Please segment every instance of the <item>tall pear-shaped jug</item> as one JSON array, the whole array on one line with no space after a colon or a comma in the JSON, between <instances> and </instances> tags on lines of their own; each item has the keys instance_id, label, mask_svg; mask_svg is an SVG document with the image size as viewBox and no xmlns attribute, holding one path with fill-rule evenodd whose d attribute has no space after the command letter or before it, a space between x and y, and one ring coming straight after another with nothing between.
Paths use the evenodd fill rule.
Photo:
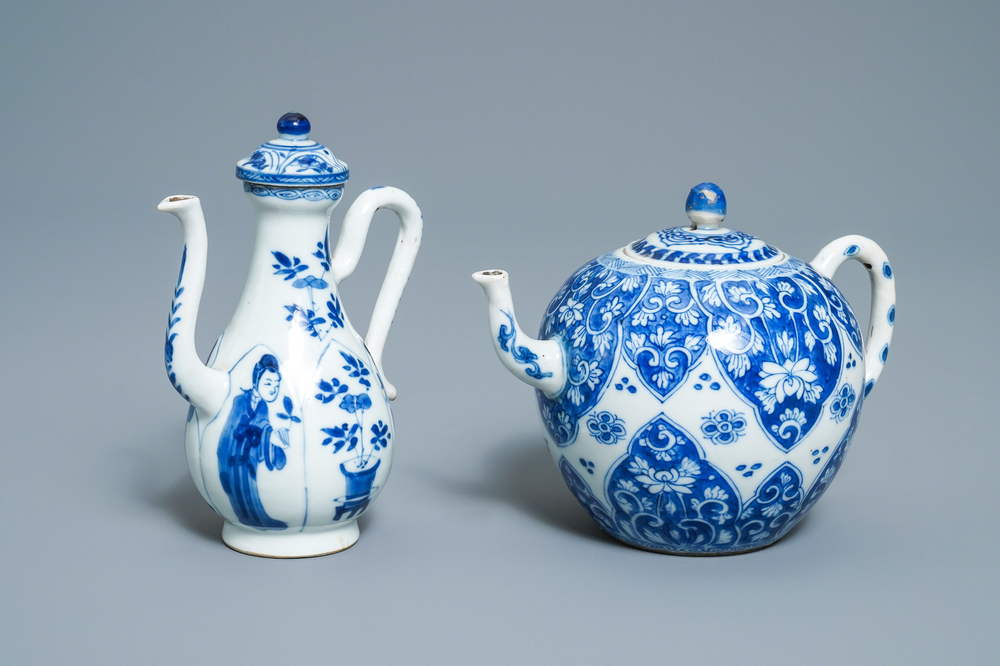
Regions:
<instances>
[{"instance_id":1,"label":"tall pear-shaped jug","mask_svg":"<svg viewBox=\"0 0 1000 666\"><path fill-rule=\"evenodd\" d=\"M396 442L389 404L397 392L384 378L381 359L390 326L420 245L423 220L418 206L405 192L386 186L364 192L347 211L336 248L330 251L329 216L340 200L350 171L324 146L308 138L310 123L302 114L288 113L278 121L279 138L265 143L237 165L236 174L256 212L256 237L247 284L231 321L219 338L206 366L195 353L194 332L207 262L207 236L199 198L184 195L165 198L158 209L175 215L182 224L185 244L166 333L165 366L174 388L191 404L186 426L186 450L190 470L200 494L224 520L223 542L239 552L272 557L304 557L334 553L352 546L359 537L357 519L386 483ZM337 285L356 269L374 212L382 207L394 211L402 222L398 240L364 340L355 330L342 307Z\"/></svg>"}]
</instances>

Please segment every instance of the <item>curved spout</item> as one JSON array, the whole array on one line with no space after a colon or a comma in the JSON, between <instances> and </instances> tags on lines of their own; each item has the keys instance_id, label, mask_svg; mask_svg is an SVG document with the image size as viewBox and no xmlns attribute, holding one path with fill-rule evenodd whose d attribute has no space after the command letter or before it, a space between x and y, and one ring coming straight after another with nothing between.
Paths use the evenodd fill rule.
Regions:
<instances>
[{"instance_id":1,"label":"curved spout","mask_svg":"<svg viewBox=\"0 0 1000 666\"><path fill-rule=\"evenodd\" d=\"M194 338L196 321L204 283L207 260L207 234L200 200L194 196L180 195L165 198L158 206L158 210L175 215L181 223L185 244L167 328L164 352L166 369L172 384L179 394L199 410L214 414L220 409L229 391L229 377L227 373L208 368L197 355Z\"/></svg>"},{"instance_id":2,"label":"curved spout","mask_svg":"<svg viewBox=\"0 0 1000 666\"><path fill-rule=\"evenodd\" d=\"M485 290L488 302L490 331L496 353L506 368L520 380L553 397L563 389L567 376L562 346L558 340L538 340L531 338L520 329L514 316L512 300L507 272L500 270L488 270L475 273L471 276Z\"/></svg>"}]
</instances>

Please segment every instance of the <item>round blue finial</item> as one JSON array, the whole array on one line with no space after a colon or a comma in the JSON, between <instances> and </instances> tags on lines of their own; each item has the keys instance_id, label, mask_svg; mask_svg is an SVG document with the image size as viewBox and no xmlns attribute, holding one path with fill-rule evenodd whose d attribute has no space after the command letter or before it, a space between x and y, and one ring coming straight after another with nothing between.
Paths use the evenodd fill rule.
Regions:
<instances>
[{"instance_id":1,"label":"round blue finial","mask_svg":"<svg viewBox=\"0 0 1000 666\"><path fill-rule=\"evenodd\" d=\"M281 138L292 139L306 139L311 128L309 120L301 113L290 112L283 115L277 122L277 130Z\"/></svg>"},{"instance_id":2,"label":"round blue finial","mask_svg":"<svg viewBox=\"0 0 1000 666\"><path fill-rule=\"evenodd\" d=\"M709 182L704 182L691 189L686 202L686 211L689 218L692 222L692 229L718 229L726 215L726 200L723 191L716 184Z\"/></svg>"}]
</instances>

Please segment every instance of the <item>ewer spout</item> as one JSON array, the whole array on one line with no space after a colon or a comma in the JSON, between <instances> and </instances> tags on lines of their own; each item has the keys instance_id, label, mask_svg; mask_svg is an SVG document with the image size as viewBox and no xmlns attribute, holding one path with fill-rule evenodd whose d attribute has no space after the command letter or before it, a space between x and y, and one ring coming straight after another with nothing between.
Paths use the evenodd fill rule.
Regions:
<instances>
[{"instance_id":1,"label":"ewer spout","mask_svg":"<svg viewBox=\"0 0 1000 666\"><path fill-rule=\"evenodd\" d=\"M551 397L558 395L566 383L565 355L560 342L554 339L538 340L530 337L517 325L507 273L501 270L488 270L475 273L471 276L483 289L487 295L490 332L495 351L503 364L514 376Z\"/></svg>"},{"instance_id":2,"label":"ewer spout","mask_svg":"<svg viewBox=\"0 0 1000 666\"><path fill-rule=\"evenodd\" d=\"M194 332L204 284L207 261L207 232L200 200L195 196L178 195L165 198L158 206L158 210L176 215L181 224L184 236L184 247L177 284L174 291L165 339L164 358L167 372L174 389L191 404L202 411L213 413L220 409L229 391L229 374L206 367L196 353Z\"/></svg>"}]
</instances>

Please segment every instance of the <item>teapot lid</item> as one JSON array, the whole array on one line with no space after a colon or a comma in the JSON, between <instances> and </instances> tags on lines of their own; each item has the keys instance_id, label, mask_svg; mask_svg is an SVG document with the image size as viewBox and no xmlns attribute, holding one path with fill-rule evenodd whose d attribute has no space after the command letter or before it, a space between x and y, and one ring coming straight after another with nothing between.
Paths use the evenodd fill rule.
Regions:
<instances>
[{"instance_id":1,"label":"teapot lid","mask_svg":"<svg viewBox=\"0 0 1000 666\"><path fill-rule=\"evenodd\" d=\"M311 127L309 120L301 113L285 113L277 122L278 137L261 145L251 155L237 163L236 177L248 183L289 187L327 187L342 184L348 180L349 170L346 164L339 160L324 146L307 138Z\"/></svg>"},{"instance_id":2,"label":"teapot lid","mask_svg":"<svg viewBox=\"0 0 1000 666\"><path fill-rule=\"evenodd\" d=\"M686 202L686 212L692 224L688 227L676 227L660 230L623 248L627 256L662 262L696 265L727 265L756 263L778 257L782 252L748 233L720 227L726 213L726 198L720 187L710 182L704 182L691 189Z\"/></svg>"}]
</instances>

